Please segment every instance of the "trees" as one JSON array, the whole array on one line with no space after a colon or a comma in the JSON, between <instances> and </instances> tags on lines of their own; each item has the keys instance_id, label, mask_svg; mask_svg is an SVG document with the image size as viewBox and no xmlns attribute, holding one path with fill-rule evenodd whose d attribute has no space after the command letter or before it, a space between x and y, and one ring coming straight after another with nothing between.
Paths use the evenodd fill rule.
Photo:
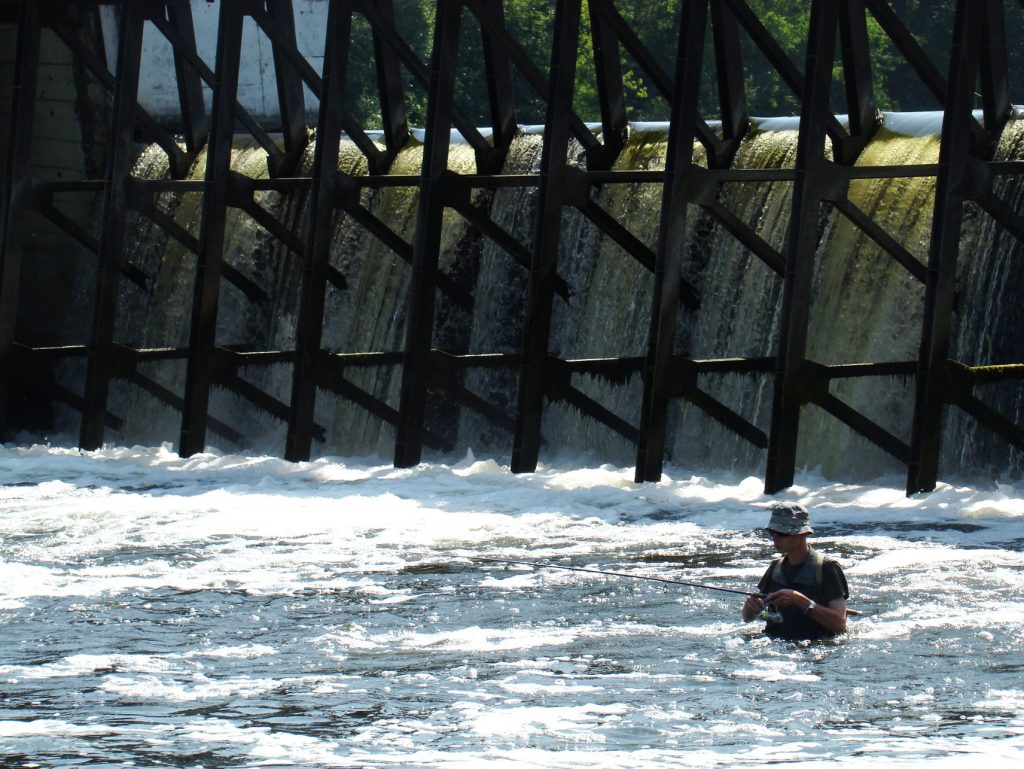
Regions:
<instances>
[{"instance_id":1,"label":"trees","mask_svg":"<svg viewBox=\"0 0 1024 769\"><path fill-rule=\"evenodd\" d=\"M942 108L870 14L868 24L876 99L881 110L914 111ZM617 0L614 6L668 73L674 71L680 0ZM890 0L890 4L941 73L945 74L956 0ZM798 115L799 102L746 34L741 37L749 111L755 115ZM504 0L505 25L539 69L546 72L551 54L555 3L550 0ZM474 123L485 126L491 120L482 66L482 47L478 24L465 12L460 43L460 65L457 83L459 106ZM810 0L747 0L750 7L797 68L802 70ZM372 41L367 24L359 21L354 25L349 94L350 109L369 126L379 122L376 110L376 82L369 64ZM666 120L670 109L644 71L625 53L622 62L630 120ZM396 21L401 35L424 61L428 61L436 0L396 0ZM599 112L587 4L583 4L574 106L584 120L599 120ZM1020 3L1006 2L1008 49L1011 72L1024 72L1024 8ZM512 72L518 121L527 125L544 122L544 102L520 73ZM407 72L407 106L411 123L422 126L425 116L425 92ZM713 86L713 58L708 50L702 111L708 119L716 116L718 108ZM837 112L846 111L841 99L842 72L837 54L836 72L837 96L833 104ZM1011 85L1019 102L1021 98L1019 79Z\"/></svg>"}]
</instances>

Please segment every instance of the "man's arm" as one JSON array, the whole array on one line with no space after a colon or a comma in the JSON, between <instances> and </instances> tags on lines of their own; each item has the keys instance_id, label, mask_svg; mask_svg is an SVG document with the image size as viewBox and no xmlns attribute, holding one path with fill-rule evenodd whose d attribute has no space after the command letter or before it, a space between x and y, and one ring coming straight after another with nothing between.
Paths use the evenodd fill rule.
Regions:
<instances>
[{"instance_id":1,"label":"man's arm","mask_svg":"<svg viewBox=\"0 0 1024 769\"><path fill-rule=\"evenodd\" d=\"M847 625L846 600L842 598L833 599L827 606L817 603L809 614L817 623L834 633L841 633L845 632Z\"/></svg>"},{"instance_id":2,"label":"man's arm","mask_svg":"<svg viewBox=\"0 0 1024 769\"><path fill-rule=\"evenodd\" d=\"M826 559L824 575L824 592L825 606L820 605L811 613L817 622L834 633L841 633L845 631L847 626L847 619L846 600L849 595L849 589L844 572L837 562Z\"/></svg>"}]
</instances>

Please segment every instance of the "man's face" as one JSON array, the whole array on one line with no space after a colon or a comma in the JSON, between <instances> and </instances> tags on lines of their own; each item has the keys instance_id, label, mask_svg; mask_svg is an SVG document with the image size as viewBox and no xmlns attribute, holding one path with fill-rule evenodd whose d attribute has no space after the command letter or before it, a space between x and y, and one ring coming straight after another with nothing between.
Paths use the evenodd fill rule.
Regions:
<instances>
[{"instance_id":1,"label":"man's face","mask_svg":"<svg viewBox=\"0 0 1024 769\"><path fill-rule=\"evenodd\" d=\"M769 535L772 539L773 545L777 552L785 554L791 550L800 538L800 535L790 535L772 530L768 530Z\"/></svg>"}]
</instances>

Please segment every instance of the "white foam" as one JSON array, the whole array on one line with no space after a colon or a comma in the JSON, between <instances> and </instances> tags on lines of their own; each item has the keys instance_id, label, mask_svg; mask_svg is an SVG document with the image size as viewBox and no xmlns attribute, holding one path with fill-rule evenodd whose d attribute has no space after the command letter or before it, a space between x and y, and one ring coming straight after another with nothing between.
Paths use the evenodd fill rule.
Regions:
<instances>
[{"instance_id":1,"label":"white foam","mask_svg":"<svg viewBox=\"0 0 1024 769\"><path fill-rule=\"evenodd\" d=\"M181 730L180 738L195 741L201 744L240 745L246 747L249 757L257 761L257 766L282 765L329 765L339 765L345 761L345 756L336 742L263 727L243 727L232 721L211 718L193 723Z\"/></svg>"},{"instance_id":2,"label":"white foam","mask_svg":"<svg viewBox=\"0 0 1024 769\"><path fill-rule=\"evenodd\" d=\"M90 677L106 702L183 710L225 700L269 700L297 691L342 701L391 698L389 686L434 692L444 704L413 714L408 708L353 726L342 739L210 718L131 728L151 739L229 746L238 762L292 762L297 765L624 767L679 765L717 767L758 765L779 734L748 701L738 712L710 716L688 698L700 687L820 692L832 684L832 668L806 649L780 650L737 619L738 599L599 575L473 563L466 555L611 567L640 576L692 578L738 589L756 582L772 552L760 532L774 499L798 501L809 505L822 549L840 554L865 617L852 621L849 640L816 653L822 658L889 648L915 634L951 641L945 653L988 651L1009 660L1018 652L1024 609L1006 598L1024 589L1024 554L1020 553L1021 481L983 489L943 483L933 493L904 497L901 480L837 485L809 472L777 497L766 496L758 477L720 482L670 466L660 483L635 485L628 468L544 466L519 476L493 460L474 457L398 470L380 461L327 459L306 463L210 452L184 461L167 448L109 448L98 452L0 447L0 473L28 484L0 488L0 606L21 614L36 601L84 596L66 604L74 617L112 617L108 604L145 612L154 594L213 589L257 603L303 592L345 595L345 612L302 639L318 662L336 666L331 676L267 677L264 665L292 665L297 651L255 635L183 642L174 654L72 654L49 663L0 666L0 680L68 686L64 678ZM1022 710L1021 695L1009 682L974 692L956 704L1001 719L995 741L975 734L958 742L898 739L892 725L878 725L873 736L843 728L834 730L866 756L874 751L893 765L920 766L930 751L953 747L997 767L1024 726L1005 715ZM871 761L795 740L789 733L771 756L782 765L865 768ZM915 689L901 705L918 709L922 729L945 705L938 694ZM0 734L13 740L41 739L48 725L0 721ZM615 668L633 646L664 653L665 664ZM436 573L466 614L443 615L430 583ZM622 704L646 691L673 692L679 701L644 709ZM626 650L607 669L582 652ZM570 587L582 589L587 606L556 606ZM616 740L638 732L655 747L621 749ZM109 728L56 721L52 730L82 728L83 739ZM709 649L717 658L680 661L682 647ZM736 747L737 733L751 741L751 749ZM429 661L426 670L409 666L418 657ZM657 607L664 622L647 619ZM682 557L660 562L647 555Z\"/></svg>"},{"instance_id":3,"label":"white foam","mask_svg":"<svg viewBox=\"0 0 1024 769\"><path fill-rule=\"evenodd\" d=\"M78 654L56 661L40 665L0 665L0 675L22 679L45 679L88 675L98 672L109 672L114 671L142 673L162 673L182 669L180 664L173 663L173 657L164 657L153 655L116 654L94 655Z\"/></svg>"},{"instance_id":4,"label":"white foam","mask_svg":"<svg viewBox=\"0 0 1024 769\"><path fill-rule=\"evenodd\" d=\"M179 703L234 697L259 697L277 689L282 685L278 680L246 677L214 680L207 678L201 674L195 673L185 681L153 675L136 676L106 675L100 688L104 691L116 696L133 701L155 701Z\"/></svg>"},{"instance_id":5,"label":"white foam","mask_svg":"<svg viewBox=\"0 0 1024 769\"><path fill-rule=\"evenodd\" d=\"M38 737L47 738L70 737L99 737L115 733L115 729L101 724L78 724L58 719L34 719L23 721L0 720L0 738L15 738Z\"/></svg>"},{"instance_id":6,"label":"white foam","mask_svg":"<svg viewBox=\"0 0 1024 769\"><path fill-rule=\"evenodd\" d=\"M229 658L240 659L250 659L278 655L278 650L269 646L258 644L247 644L240 646L222 646L213 648L192 650L183 656L188 657Z\"/></svg>"},{"instance_id":7,"label":"white foam","mask_svg":"<svg viewBox=\"0 0 1024 769\"><path fill-rule=\"evenodd\" d=\"M593 704L574 706L533 706L486 709L475 703L462 706L463 715L473 732L489 737L498 736L527 738L535 734L553 735L564 740L579 742L604 742L604 738L593 734L587 727L599 720L605 722L619 718L628 711L624 705L601 706Z\"/></svg>"}]
</instances>

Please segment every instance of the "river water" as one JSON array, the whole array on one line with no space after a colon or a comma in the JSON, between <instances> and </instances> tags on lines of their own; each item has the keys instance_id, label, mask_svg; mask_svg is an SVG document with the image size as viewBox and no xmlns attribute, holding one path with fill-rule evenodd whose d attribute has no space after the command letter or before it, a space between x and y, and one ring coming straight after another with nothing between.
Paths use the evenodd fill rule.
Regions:
<instances>
[{"instance_id":1,"label":"river water","mask_svg":"<svg viewBox=\"0 0 1024 769\"><path fill-rule=\"evenodd\" d=\"M836 484L809 473L779 498L802 501L812 510L816 545L843 563L853 591L850 606L863 612L841 640L814 644L772 642L739 620L740 596L646 581L470 560L476 557L546 562L752 590L772 553L761 531L769 502L758 478L705 478L671 467L660 484L634 485L629 468L550 466L518 477L489 459L396 470L382 461L324 459L299 465L268 457L209 453L185 459L163 448L110 448L93 452L39 446L0 448L0 765L6 767L255 767L507 767L954 766L1017 766L1024 755L1024 503L1018 486L941 486L933 493L905 499L899 477L864 485Z\"/></svg>"}]
</instances>

